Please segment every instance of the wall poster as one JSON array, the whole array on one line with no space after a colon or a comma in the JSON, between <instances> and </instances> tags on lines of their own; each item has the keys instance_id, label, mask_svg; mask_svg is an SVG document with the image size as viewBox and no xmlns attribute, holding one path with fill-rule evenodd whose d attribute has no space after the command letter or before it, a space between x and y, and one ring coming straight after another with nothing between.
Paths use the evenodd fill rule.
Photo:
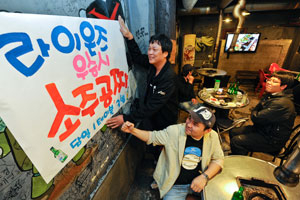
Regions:
<instances>
[{"instance_id":1,"label":"wall poster","mask_svg":"<svg viewBox=\"0 0 300 200\"><path fill-rule=\"evenodd\" d=\"M29 158L47 183L59 172L98 131L104 124L128 99L128 70L123 37L119 30L119 25L117 21L73 17L46 15L9 13L0 13L0 94L0 116Z\"/></svg>"}]
</instances>

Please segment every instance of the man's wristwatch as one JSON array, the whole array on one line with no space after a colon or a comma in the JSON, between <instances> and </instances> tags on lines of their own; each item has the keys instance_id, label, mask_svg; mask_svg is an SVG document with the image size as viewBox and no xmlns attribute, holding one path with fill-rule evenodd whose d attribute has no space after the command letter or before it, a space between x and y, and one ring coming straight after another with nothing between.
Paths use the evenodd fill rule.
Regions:
<instances>
[{"instance_id":1,"label":"man's wristwatch","mask_svg":"<svg viewBox=\"0 0 300 200\"><path fill-rule=\"evenodd\" d=\"M202 174L207 180L208 181L209 181L209 177L204 171Z\"/></svg>"}]
</instances>

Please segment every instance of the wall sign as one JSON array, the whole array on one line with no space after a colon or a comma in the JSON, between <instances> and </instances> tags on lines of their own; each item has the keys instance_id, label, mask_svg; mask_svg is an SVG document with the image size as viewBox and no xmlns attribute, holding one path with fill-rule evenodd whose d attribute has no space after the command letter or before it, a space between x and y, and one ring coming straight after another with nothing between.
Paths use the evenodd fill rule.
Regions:
<instances>
[{"instance_id":1,"label":"wall sign","mask_svg":"<svg viewBox=\"0 0 300 200\"><path fill-rule=\"evenodd\" d=\"M9 13L0 13L0 105L0 115L3 120L25 152L47 183L50 181L96 133L112 115L118 111L128 98L128 70L123 37L119 30L119 25L117 21L58 16Z\"/></svg>"}]
</instances>

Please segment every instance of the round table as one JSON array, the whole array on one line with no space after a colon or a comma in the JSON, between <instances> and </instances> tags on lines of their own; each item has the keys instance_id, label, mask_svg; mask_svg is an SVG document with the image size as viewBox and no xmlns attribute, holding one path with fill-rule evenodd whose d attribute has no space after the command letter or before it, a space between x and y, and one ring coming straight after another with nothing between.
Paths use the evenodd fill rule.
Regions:
<instances>
[{"instance_id":1,"label":"round table","mask_svg":"<svg viewBox=\"0 0 300 200\"><path fill-rule=\"evenodd\" d=\"M226 156L224 160L224 167L221 173L216 176L211 180L208 183L204 190L204 200L230 200L232 196L233 192L238 190L238 185L236 179L238 177L246 178L249 179L254 178L262 180L269 183L275 184L280 186L285 195L288 200L300 200L300 183L295 187L289 187L282 184L277 181L273 174L274 170L277 166L269 162L258 159L252 157L244 156Z\"/></svg>"},{"instance_id":2,"label":"round table","mask_svg":"<svg viewBox=\"0 0 300 200\"><path fill-rule=\"evenodd\" d=\"M222 105L219 100L224 98L218 98L217 94L215 94L214 88L205 88L205 92L203 89L200 91L198 93L199 98L205 103L216 108L225 109L230 109L241 108L246 106L249 104L249 100L246 92L240 89L239 90L242 94L242 100L244 95L245 95L245 100L240 102L235 101L236 95L232 95L226 94L228 97L228 99L232 99L232 101L228 102L227 101L227 105Z\"/></svg>"},{"instance_id":3,"label":"round table","mask_svg":"<svg viewBox=\"0 0 300 200\"><path fill-rule=\"evenodd\" d=\"M227 74L227 72L223 70L214 68L200 68L202 69L197 69L197 72L201 75L211 77L219 76L223 76Z\"/></svg>"}]
</instances>

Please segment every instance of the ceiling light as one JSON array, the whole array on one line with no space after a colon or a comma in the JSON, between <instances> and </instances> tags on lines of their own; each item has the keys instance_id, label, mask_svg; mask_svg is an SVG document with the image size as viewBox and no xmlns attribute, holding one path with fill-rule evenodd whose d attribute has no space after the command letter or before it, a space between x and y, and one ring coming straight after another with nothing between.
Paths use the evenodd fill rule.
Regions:
<instances>
[{"instance_id":1,"label":"ceiling light","mask_svg":"<svg viewBox=\"0 0 300 200\"><path fill-rule=\"evenodd\" d=\"M232 20L230 16L228 15L230 14L227 14L223 21L226 23L230 23Z\"/></svg>"},{"instance_id":2,"label":"ceiling light","mask_svg":"<svg viewBox=\"0 0 300 200\"><path fill-rule=\"evenodd\" d=\"M246 16L250 15L250 12L246 10L243 10L241 14L244 16Z\"/></svg>"}]
</instances>

